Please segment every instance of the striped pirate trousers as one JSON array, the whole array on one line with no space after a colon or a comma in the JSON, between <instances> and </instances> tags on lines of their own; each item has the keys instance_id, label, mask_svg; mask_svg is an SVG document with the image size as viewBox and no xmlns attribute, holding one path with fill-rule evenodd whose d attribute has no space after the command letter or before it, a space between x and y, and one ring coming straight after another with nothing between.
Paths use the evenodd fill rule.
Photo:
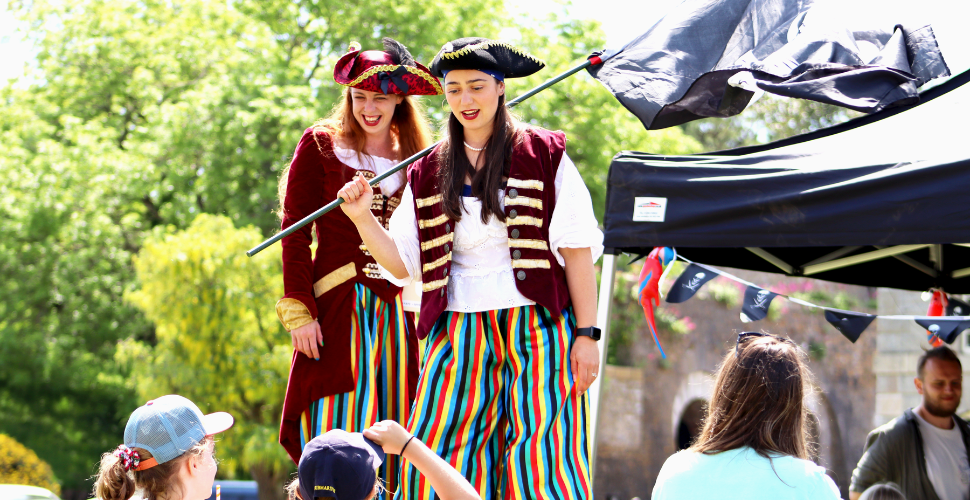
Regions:
<instances>
[{"instance_id":1,"label":"striped pirate trousers","mask_svg":"<svg viewBox=\"0 0 970 500\"><path fill-rule=\"evenodd\" d=\"M301 417L301 447L314 437L335 428L353 432L360 432L377 422L390 419L406 425L410 409L407 381L407 323L401 297L397 296L394 303L386 303L364 285L356 284L356 295L351 322L351 362L357 383L355 391L327 396L312 403ZM397 455L388 455L378 474L388 490L393 492L397 487L401 462Z\"/></svg>"},{"instance_id":2,"label":"striped pirate trousers","mask_svg":"<svg viewBox=\"0 0 970 500\"><path fill-rule=\"evenodd\" d=\"M576 324L571 307L555 318L543 307L534 305L501 310L472 313L446 312L441 315L429 335L425 349L425 360L408 429L466 477L484 499L591 499L588 429L588 397L576 395L568 356ZM431 485L404 459L400 488L394 500L430 499L436 497Z\"/></svg>"}]
</instances>

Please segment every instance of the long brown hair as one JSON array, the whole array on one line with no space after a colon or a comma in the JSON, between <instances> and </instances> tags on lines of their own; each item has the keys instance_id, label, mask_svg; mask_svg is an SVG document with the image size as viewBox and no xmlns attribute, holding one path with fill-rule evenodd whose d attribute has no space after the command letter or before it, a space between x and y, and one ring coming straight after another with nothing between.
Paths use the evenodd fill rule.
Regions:
<instances>
[{"instance_id":1,"label":"long brown hair","mask_svg":"<svg viewBox=\"0 0 970 500\"><path fill-rule=\"evenodd\" d=\"M319 120L313 124L314 138L320 151L325 154L320 132L327 132L335 142L339 138L340 143L356 151L358 159L363 165L366 146L366 133L357 121L353 113L352 87L345 87L342 98L334 107L327 117ZM423 106L409 96L404 96L401 103L397 104L391 120L390 129L392 137L397 143L400 157L396 160L408 158L430 145L432 141L432 135L426 119ZM278 181L278 193L280 204L278 215L282 220L284 213L284 203L290 166L288 164L283 170Z\"/></svg>"},{"instance_id":2,"label":"long brown hair","mask_svg":"<svg viewBox=\"0 0 970 500\"><path fill-rule=\"evenodd\" d=\"M454 114L450 112L447 127L448 133L437 153L438 167L437 176L441 194L443 211L450 218L455 221L461 220L462 208L461 194L466 176L471 178L472 195L480 199L483 205L480 216L483 223L487 223L490 215L495 215L500 221L505 222L505 215L499 204L498 192L501 188L503 176L509 175L512 151L521 138L518 121L508 110L505 105L505 94L498 98L498 107L494 118L492 133L485 145L483 167L476 171L469 161L464 151L464 128Z\"/></svg>"},{"instance_id":3,"label":"long brown hair","mask_svg":"<svg viewBox=\"0 0 970 500\"><path fill-rule=\"evenodd\" d=\"M102 455L99 472L94 485L94 496L102 500L129 500L138 488L142 489L146 500L155 500L160 498L181 498L184 494L178 473L179 468L189 459L201 457L209 445L211 437L205 437L192 448L176 458L141 471L126 471L120 458L112 451ZM152 454L143 448L133 448L138 454L141 462L152 458ZM174 497L170 494L175 492L179 494Z\"/></svg>"},{"instance_id":4,"label":"long brown hair","mask_svg":"<svg viewBox=\"0 0 970 500\"><path fill-rule=\"evenodd\" d=\"M690 450L707 454L713 454L747 446L769 459L780 454L808 460L811 445L808 438L807 416L803 400L809 389L811 375L798 348L789 342L770 336L746 340L726 355L717 373L715 386L701 434Z\"/></svg>"}]
</instances>

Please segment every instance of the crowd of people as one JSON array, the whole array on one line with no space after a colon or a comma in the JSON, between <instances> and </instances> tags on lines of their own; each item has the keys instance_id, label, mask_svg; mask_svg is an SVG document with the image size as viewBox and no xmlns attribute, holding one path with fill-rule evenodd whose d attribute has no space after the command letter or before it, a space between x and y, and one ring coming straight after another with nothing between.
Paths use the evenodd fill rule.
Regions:
<instances>
[{"instance_id":1,"label":"crowd of people","mask_svg":"<svg viewBox=\"0 0 970 500\"><path fill-rule=\"evenodd\" d=\"M521 123L505 107L505 79L531 75L544 67L541 61L510 44L482 38L462 38L445 44L428 67L418 64L402 44L386 38L383 50L362 51L355 44L334 66L334 80L347 89L331 115L306 130L280 185L283 229L340 196L343 210L331 212L283 239L284 296L275 308L295 347L280 428L280 443L297 465L297 478L286 487L289 498L382 499L592 499L587 390L599 373L594 262L604 250L588 191L566 151L566 135ZM812 386L802 350L790 340L760 332L744 332L721 362L701 434L691 447L668 458L653 489L653 498L840 499L839 490L823 468L812 462L804 400ZM968 426L955 412L960 400L961 364L946 347L930 350L920 359L916 383L923 404L872 432L852 480L850 498L969 499L970 474L967 456ZM207 499L216 473L213 435L230 428L234 420L226 413L203 414L193 402L174 394L150 401L130 415L121 447L103 456L94 494L102 500L127 500L138 492L144 499ZM396 163L429 146L431 135L420 105L410 96L443 94L451 109L442 142L405 172L385 175ZM401 290L419 281L422 292L419 321L403 307ZM372 187L367 180L385 176Z\"/></svg>"}]
</instances>

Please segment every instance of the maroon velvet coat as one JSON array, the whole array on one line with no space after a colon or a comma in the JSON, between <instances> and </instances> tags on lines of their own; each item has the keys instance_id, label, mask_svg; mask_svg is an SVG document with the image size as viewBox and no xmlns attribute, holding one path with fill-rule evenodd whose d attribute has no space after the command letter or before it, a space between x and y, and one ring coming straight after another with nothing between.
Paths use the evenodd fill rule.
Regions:
<instances>
[{"instance_id":1,"label":"maroon velvet coat","mask_svg":"<svg viewBox=\"0 0 970 500\"><path fill-rule=\"evenodd\" d=\"M350 338L351 320L356 283L364 284L385 302L393 302L401 290L381 277L374 259L366 249L353 222L338 208L282 239L282 252L285 298L300 300L321 326L324 345L320 351L320 360L314 360L294 349L284 405L280 430L280 442L294 461L298 462L301 452L299 429L300 416L312 402L326 396L352 391L356 385L350 361ZM307 129L298 144L288 173L282 230L337 198L337 191L356 176L357 171L339 161L333 150L332 137L327 133ZM413 402L418 376L417 340L414 333L413 314L408 313L408 378L409 398ZM390 196L385 196L376 185L372 212L384 226L399 203L404 188ZM314 225L318 243L315 256L311 257L310 244ZM361 171L368 178L374 178L373 172Z\"/></svg>"},{"instance_id":2,"label":"maroon velvet coat","mask_svg":"<svg viewBox=\"0 0 970 500\"><path fill-rule=\"evenodd\" d=\"M529 128L524 133L524 140L513 151L508 182L505 192L505 210L510 254L517 288L521 294L557 315L571 303L564 270L559 264L549 245L549 225L556 202L555 180L560 163L565 151L565 134L538 128ZM425 338L448 304L446 289L450 272L455 224L444 214L436 174L438 166L437 151L417 162L409 169L409 181L413 192L421 245L422 282L423 292L417 333L419 338Z\"/></svg>"}]
</instances>

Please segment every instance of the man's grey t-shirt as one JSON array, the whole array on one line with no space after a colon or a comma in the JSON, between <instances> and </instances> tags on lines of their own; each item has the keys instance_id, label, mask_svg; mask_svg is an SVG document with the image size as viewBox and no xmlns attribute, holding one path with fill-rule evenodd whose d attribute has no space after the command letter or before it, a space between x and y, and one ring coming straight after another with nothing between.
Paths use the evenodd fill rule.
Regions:
<instances>
[{"instance_id":1,"label":"man's grey t-shirt","mask_svg":"<svg viewBox=\"0 0 970 500\"><path fill-rule=\"evenodd\" d=\"M914 412L923 441L927 473L930 481L941 500L970 500L970 464L960 430L955 424L952 429L941 429L924 420L915 410Z\"/></svg>"}]
</instances>

